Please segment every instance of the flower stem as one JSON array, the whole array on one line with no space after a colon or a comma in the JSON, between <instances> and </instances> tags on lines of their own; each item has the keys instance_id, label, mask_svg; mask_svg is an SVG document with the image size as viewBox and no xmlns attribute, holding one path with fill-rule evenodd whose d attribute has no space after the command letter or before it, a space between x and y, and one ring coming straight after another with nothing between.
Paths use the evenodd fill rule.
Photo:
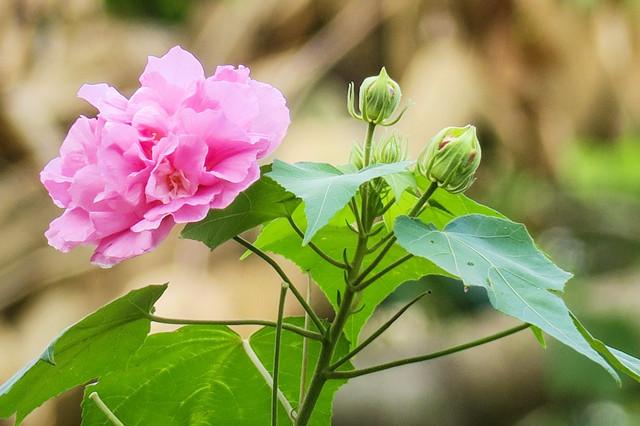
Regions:
<instances>
[{"instance_id":1,"label":"flower stem","mask_svg":"<svg viewBox=\"0 0 640 426\"><path fill-rule=\"evenodd\" d=\"M89 399L93 400L97 406L108 419L114 426L125 426L119 419L109 408L101 399L97 392L93 392L89 395Z\"/></svg>"},{"instance_id":2,"label":"flower stem","mask_svg":"<svg viewBox=\"0 0 640 426\"><path fill-rule=\"evenodd\" d=\"M274 350L273 373L272 399L271 414L271 422L272 426L277 426L278 398L278 389L280 358L281 341L284 315L284 306L286 298L286 294L289 286L286 282L283 282L281 288L278 306L278 313L275 334Z\"/></svg>"},{"instance_id":3,"label":"flower stem","mask_svg":"<svg viewBox=\"0 0 640 426\"><path fill-rule=\"evenodd\" d=\"M295 286L276 261L263 251L249 242L239 236L235 236L234 240L257 255L271 266L281 278L285 282L288 284L291 291L294 295L305 311L323 336L325 334L326 330L320 319Z\"/></svg>"},{"instance_id":4,"label":"flower stem","mask_svg":"<svg viewBox=\"0 0 640 426\"><path fill-rule=\"evenodd\" d=\"M436 352L420 356L403 359L366 368L357 370L333 372L329 374L329 379L349 379L405 365L434 359L462 351L491 342L516 333L522 330L529 328L530 324L525 323L506 330L477 340Z\"/></svg>"},{"instance_id":5,"label":"flower stem","mask_svg":"<svg viewBox=\"0 0 640 426\"><path fill-rule=\"evenodd\" d=\"M167 324L184 325L260 325L270 327L278 327L274 321L251 319L247 320L205 320L183 319L178 319L162 317L150 314L146 314L146 318L154 322ZM285 323L282 328L308 338L316 340L323 340L322 336L318 333Z\"/></svg>"}]
</instances>

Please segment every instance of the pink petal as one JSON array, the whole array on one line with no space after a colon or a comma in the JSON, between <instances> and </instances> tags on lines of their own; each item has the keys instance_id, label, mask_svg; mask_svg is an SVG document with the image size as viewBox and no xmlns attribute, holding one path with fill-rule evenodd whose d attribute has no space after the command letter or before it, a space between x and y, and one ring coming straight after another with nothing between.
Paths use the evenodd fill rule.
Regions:
<instances>
[{"instance_id":1,"label":"pink petal","mask_svg":"<svg viewBox=\"0 0 640 426\"><path fill-rule=\"evenodd\" d=\"M190 53L184 50L179 46L175 46L166 54L160 58L149 56L147 65L140 78L141 86L156 87L159 81L156 77L160 76L167 84L187 90L192 89L196 82L204 79L204 71L199 61Z\"/></svg>"},{"instance_id":2,"label":"pink petal","mask_svg":"<svg viewBox=\"0 0 640 426\"><path fill-rule=\"evenodd\" d=\"M148 231L138 232L134 232L126 230L112 236L104 239L100 242L91 259L92 263L102 267L110 267L126 259L147 253L152 250L161 242L165 239L175 224L170 218L166 218L157 229Z\"/></svg>"},{"instance_id":3,"label":"pink petal","mask_svg":"<svg viewBox=\"0 0 640 426\"><path fill-rule=\"evenodd\" d=\"M122 122L126 122L130 121L130 116L127 112L128 100L114 88L104 83L97 84L85 84L78 91L77 95L91 104L98 109L100 117L106 120L110 120Z\"/></svg>"},{"instance_id":4,"label":"pink petal","mask_svg":"<svg viewBox=\"0 0 640 426\"><path fill-rule=\"evenodd\" d=\"M93 242L95 230L89 218L89 214L80 208L66 210L60 217L52 221L48 229L44 234L51 246L63 252L67 252L73 248L81 244Z\"/></svg>"}]
</instances>

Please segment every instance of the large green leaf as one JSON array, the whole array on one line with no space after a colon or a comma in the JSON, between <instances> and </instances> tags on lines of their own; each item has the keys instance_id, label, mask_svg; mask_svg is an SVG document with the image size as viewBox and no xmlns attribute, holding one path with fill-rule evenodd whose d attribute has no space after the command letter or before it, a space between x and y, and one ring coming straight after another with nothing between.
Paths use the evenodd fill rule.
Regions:
<instances>
[{"instance_id":1,"label":"large green leaf","mask_svg":"<svg viewBox=\"0 0 640 426\"><path fill-rule=\"evenodd\" d=\"M598 339L592 336L591 334L573 314L571 314L573 320L576 326L594 350L595 350L599 353L613 366L618 370L635 380L640 382L640 359L634 357L616 349L608 346Z\"/></svg>"},{"instance_id":2,"label":"large green leaf","mask_svg":"<svg viewBox=\"0 0 640 426\"><path fill-rule=\"evenodd\" d=\"M504 219L475 214L461 217L451 222L441 231L434 226L425 224L419 220L404 216L397 219L394 230L400 244L412 254L428 259L450 273L461 278L466 285L480 286L486 289L491 303L497 310L532 324L601 365L617 378L615 371L588 343L573 323L568 308L556 293L562 291L566 282L572 275L556 266L537 249L524 226Z\"/></svg>"},{"instance_id":3,"label":"large green leaf","mask_svg":"<svg viewBox=\"0 0 640 426\"><path fill-rule=\"evenodd\" d=\"M247 342L226 326L198 326L184 326L176 331L151 335L125 368L106 375L97 383L87 387L83 404L83 426L110 425L109 421L88 396L95 391L113 413L126 425L206 425L211 424L268 425L270 420L271 386L260 370L272 377L274 337L272 328L261 329ZM284 329L282 334L280 384L281 396L278 406L278 425L291 425L285 405L289 408L297 409L302 350L302 338ZM330 423L331 406L333 395L342 382L330 382L321 395L311 424L326 425ZM319 352L319 343L309 340L309 358L312 368ZM347 352L344 341L339 348L339 355ZM286 320L301 325L301 318Z\"/></svg>"},{"instance_id":4,"label":"large green leaf","mask_svg":"<svg viewBox=\"0 0 640 426\"><path fill-rule=\"evenodd\" d=\"M274 219L290 215L300 202L295 196L285 190L271 179L264 175L272 169L270 165L261 167L262 177L246 190L238 195L234 202L224 209L214 209L209 212L206 218L198 222L187 224L180 235L184 238L202 241L212 249L237 235L254 227Z\"/></svg>"},{"instance_id":5,"label":"large green leaf","mask_svg":"<svg viewBox=\"0 0 640 426\"><path fill-rule=\"evenodd\" d=\"M166 289L166 285L156 285L133 291L100 309L69 328L53 341L40 358L33 361L0 387L0 417L7 417L15 413L17 425L34 409L49 399L76 386L83 384L125 364L132 354L143 342L149 331L150 323L145 315L150 312L154 304Z\"/></svg>"},{"instance_id":6,"label":"large green leaf","mask_svg":"<svg viewBox=\"0 0 640 426\"><path fill-rule=\"evenodd\" d=\"M327 263L312 250L306 247L301 247L300 239L290 227L288 221L280 218L264 227L255 244L264 249L282 255L297 264L302 270L310 272L313 278L336 309L338 293L344 289L343 270ZM345 333L352 345L357 344L359 333L379 304L383 301L401 284L430 274L448 275L445 271L424 258L414 257L391 271L361 293L359 311L350 317L345 327ZM471 212L498 215L498 213L460 194L452 195L445 191L437 191L431 199L436 203L426 210L419 216L425 220L445 224L454 217ZM339 260L344 249L349 253L354 253L357 237L343 225L345 221L354 221L347 209L343 209L324 229L319 231L313 241L326 252ZM405 193L399 202L389 210L389 219L408 212L417 200L415 196ZM408 253L401 247L395 244L382 262L372 273L377 272ZM294 215L299 224L304 224L304 218L299 208ZM371 262L376 254L365 257L365 265ZM382 236L378 235L371 241L372 245Z\"/></svg>"},{"instance_id":7,"label":"large green leaf","mask_svg":"<svg viewBox=\"0 0 640 426\"><path fill-rule=\"evenodd\" d=\"M282 346L279 379L280 383L280 388L286 397L297 408L299 407L300 383L302 364L302 350L303 338L297 334L284 330L282 337ZM337 391L347 380L331 380L326 383L320 395L309 424L313 426L325 426L331 424L332 402ZM274 328L264 328L250 337L250 342L256 353L270 374L273 374ZM307 340L308 347L307 370L307 386L320 353L320 342L313 340ZM343 338L337 346L335 360L347 353L349 345ZM286 321L302 327L304 318L290 318ZM353 368L350 363L346 363L340 370L348 370Z\"/></svg>"},{"instance_id":8,"label":"large green leaf","mask_svg":"<svg viewBox=\"0 0 640 426\"><path fill-rule=\"evenodd\" d=\"M88 396L93 392L97 392L106 405L126 425L204 425L209 424L268 425L270 417L270 388L248 357L241 338L226 326L186 326L172 332L154 334L150 336L124 369L105 375L97 384L87 387L83 404L83 425L110 425L109 421ZM280 408L280 424L286 424L287 414Z\"/></svg>"},{"instance_id":9,"label":"large green leaf","mask_svg":"<svg viewBox=\"0 0 640 426\"><path fill-rule=\"evenodd\" d=\"M351 172L344 172L331 165L323 163L304 163L289 164L275 160L271 171L267 175L304 201L306 218L309 225L306 230L303 242L304 246L311 240L318 230L325 226L334 215L343 208L356 193L361 184L376 178L405 171L412 162L404 162L374 165L362 170Z\"/></svg>"}]
</instances>

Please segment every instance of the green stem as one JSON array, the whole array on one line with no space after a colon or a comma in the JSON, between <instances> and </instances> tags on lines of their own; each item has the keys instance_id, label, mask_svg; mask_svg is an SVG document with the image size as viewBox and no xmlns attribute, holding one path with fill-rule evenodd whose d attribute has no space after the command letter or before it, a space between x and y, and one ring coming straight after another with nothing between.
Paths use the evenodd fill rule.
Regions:
<instances>
[{"instance_id":1,"label":"green stem","mask_svg":"<svg viewBox=\"0 0 640 426\"><path fill-rule=\"evenodd\" d=\"M281 341L284 315L284 306L286 298L286 294L289 286L285 281L282 285L279 298L277 320L275 334L274 350L273 373L272 399L271 412L271 426L277 426L278 398L278 389L280 358Z\"/></svg>"},{"instance_id":2,"label":"green stem","mask_svg":"<svg viewBox=\"0 0 640 426\"><path fill-rule=\"evenodd\" d=\"M348 270L349 266L341 262L336 260L329 255L325 253L322 249L313 242L309 241L308 246L322 258L330 264L342 269ZM304 233L297 225L291 216L288 216L287 218L292 228L300 237L304 239Z\"/></svg>"},{"instance_id":3,"label":"green stem","mask_svg":"<svg viewBox=\"0 0 640 426\"><path fill-rule=\"evenodd\" d=\"M400 265L413 257L412 253L407 255L403 256L387 266L367 280L361 283L357 288L359 291L363 290L386 274Z\"/></svg>"},{"instance_id":4,"label":"green stem","mask_svg":"<svg viewBox=\"0 0 640 426\"><path fill-rule=\"evenodd\" d=\"M491 342L508 336L530 327L530 324L525 323L496 334L470 342L433 353L415 357L403 359L366 368L357 370L335 372L329 373L329 378L334 379L349 379L405 365L434 359L462 351Z\"/></svg>"},{"instance_id":5,"label":"green stem","mask_svg":"<svg viewBox=\"0 0 640 426\"><path fill-rule=\"evenodd\" d=\"M423 292L410 301L410 302L403 307L386 322L380 327L376 331L359 345L340 359L330 366L330 370L334 371L352 358L364 349L382 334L414 304L427 294L430 292Z\"/></svg>"},{"instance_id":6,"label":"green stem","mask_svg":"<svg viewBox=\"0 0 640 426\"><path fill-rule=\"evenodd\" d=\"M364 280L370 272L372 272L375 268L384 258L387 253L392 247L396 241L396 237L393 235L375 259L371 263L358 277L353 284L356 288L361 289L359 286ZM412 209L408 214L409 217L415 217L433 194L438 187L434 181L416 203Z\"/></svg>"},{"instance_id":7,"label":"green stem","mask_svg":"<svg viewBox=\"0 0 640 426\"><path fill-rule=\"evenodd\" d=\"M89 396L90 399L94 401L97 406L114 426L125 426L119 419L109 408L101 399L97 392L92 392Z\"/></svg>"},{"instance_id":8,"label":"green stem","mask_svg":"<svg viewBox=\"0 0 640 426\"><path fill-rule=\"evenodd\" d=\"M305 395L307 379L308 357L308 343L306 339L303 339L302 346L301 375L300 373L300 386L298 403L300 404L303 400ZM308 278L307 287L307 293L306 298L308 304L311 300L311 285L312 285L310 272L307 278ZM305 312L304 321L304 329L308 330L309 326L309 316Z\"/></svg>"},{"instance_id":9,"label":"green stem","mask_svg":"<svg viewBox=\"0 0 640 426\"><path fill-rule=\"evenodd\" d=\"M234 240L257 255L272 267L281 278L285 282L288 284L291 291L305 311L310 317L320 332L320 333L324 335L326 331L322 322L313 309L309 305L277 262L263 251L257 247L245 240L239 236L235 236Z\"/></svg>"},{"instance_id":10,"label":"green stem","mask_svg":"<svg viewBox=\"0 0 640 426\"><path fill-rule=\"evenodd\" d=\"M178 325L258 325L270 327L278 327L274 321L251 319L247 320L205 320L183 319L178 319L162 317L150 314L145 314L146 318L153 322ZM324 338L318 333L285 323L282 328L308 338L321 341Z\"/></svg>"}]
</instances>

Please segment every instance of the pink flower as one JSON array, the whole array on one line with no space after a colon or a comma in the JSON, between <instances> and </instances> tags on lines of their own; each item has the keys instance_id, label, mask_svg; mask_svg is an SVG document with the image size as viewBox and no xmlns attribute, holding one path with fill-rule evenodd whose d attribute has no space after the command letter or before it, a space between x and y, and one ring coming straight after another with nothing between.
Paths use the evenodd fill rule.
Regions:
<instances>
[{"instance_id":1,"label":"pink flower","mask_svg":"<svg viewBox=\"0 0 640 426\"><path fill-rule=\"evenodd\" d=\"M52 160L41 173L41 180L56 205L66 210L53 221L45 234L50 245L64 252L83 244L97 245L91 261L105 267L152 250L166 237L175 224L199 221L205 217L209 209L220 209L229 205L237 195L259 178L258 160L272 152L282 140L291 120L282 94L272 86L251 79L246 67L219 66L212 77L206 78L202 66L194 56L179 47L174 47L161 58L151 57L140 79L141 87L128 99L106 84L83 85L77 94L97 108L97 118L79 117L72 126L60 149L60 156Z\"/></svg>"}]
</instances>

